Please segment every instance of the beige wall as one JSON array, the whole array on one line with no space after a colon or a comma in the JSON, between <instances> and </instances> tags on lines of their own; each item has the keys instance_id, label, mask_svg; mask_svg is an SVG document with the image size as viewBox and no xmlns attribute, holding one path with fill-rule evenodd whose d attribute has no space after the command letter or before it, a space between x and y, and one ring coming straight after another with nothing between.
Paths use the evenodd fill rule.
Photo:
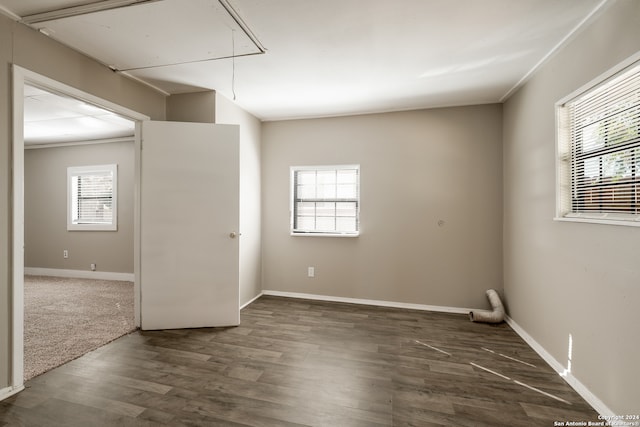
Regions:
<instances>
[{"instance_id":1,"label":"beige wall","mask_svg":"<svg viewBox=\"0 0 640 427\"><path fill-rule=\"evenodd\" d=\"M489 307L484 293L489 287L502 291L502 237L501 158L502 126L500 105L476 106L308 120L300 120L263 123L262 199L263 219L263 289L280 291L453 307ZM358 238L289 236L289 168L296 165L361 164L361 234ZM315 266L315 278L307 278L307 266Z\"/></svg>"},{"instance_id":2,"label":"beige wall","mask_svg":"<svg viewBox=\"0 0 640 427\"><path fill-rule=\"evenodd\" d=\"M257 118L243 110L234 103L215 91L205 91L170 96L167 100L167 120L240 125L240 215L239 224L241 235L239 249L239 270L240 304L244 305L261 293L261 184L260 167L261 145L261 122Z\"/></svg>"},{"instance_id":3,"label":"beige wall","mask_svg":"<svg viewBox=\"0 0 640 427\"><path fill-rule=\"evenodd\" d=\"M134 246L134 142L124 142L25 150L25 267L80 270L90 270L90 263L97 263L97 271L125 273L133 273ZM102 164L118 164L118 187L117 191L118 231L67 231L67 168L73 166L101 165ZM68 249L69 259L63 259L63 249Z\"/></svg>"},{"instance_id":4,"label":"beige wall","mask_svg":"<svg viewBox=\"0 0 640 427\"><path fill-rule=\"evenodd\" d=\"M11 326L11 247L12 243L10 227L11 199L11 154L12 138L11 119L12 115L11 86L11 64L14 63L30 70L141 113L158 120L165 119L165 105L164 96L153 91L147 87L115 73L77 52L67 48L39 33L0 15L0 223L0 390L10 385L10 356L12 351L9 341Z\"/></svg>"},{"instance_id":5,"label":"beige wall","mask_svg":"<svg viewBox=\"0 0 640 427\"><path fill-rule=\"evenodd\" d=\"M244 305L260 294L261 290L261 182L261 122L252 115L246 112L220 94L216 94L216 124L235 124L240 125L240 247L240 269L239 273L240 289L240 304Z\"/></svg>"},{"instance_id":6,"label":"beige wall","mask_svg":"<svg viewBox=\"0 0 640 427\"><path fill-rule=\"evenodd\" d=\"M555 358L566 367L569 335L573 338L572 374L616 414L638 414L640 396L638 392L640 341L637 312L640 299L640 228L578 223L554 222L555 185L554 104L561 99L640 49L640 1L624 0L613 3L598 20L580 33L542 68L526 85L507 101L504 108L504 274L506 300L512 318Z\"/></svg>"},{"instance_id":7,"label":"beige wall","mask_svg":"<svg viewBox=\"0 0 640 427\"><path fill-rule=\"evenodd\" d=\"M171 95L167 99L167 110L166 119L171 121L190 122L211 123L215 123L215 117L216 91L203 91L197 92Z\"/></svg>"}]
</instances>

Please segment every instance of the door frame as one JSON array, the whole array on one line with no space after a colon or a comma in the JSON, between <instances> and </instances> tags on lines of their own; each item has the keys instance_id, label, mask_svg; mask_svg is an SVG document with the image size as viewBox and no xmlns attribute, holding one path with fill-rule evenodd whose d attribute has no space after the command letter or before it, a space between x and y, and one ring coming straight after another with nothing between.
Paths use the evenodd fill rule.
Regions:
<instances>
[{"instance_id":1,"label":"door frame","mask_svg":"<svg viewBox=\"0 0 640 427\"><path fill-rule=\"evenodd\" d=\"M23 390L24 360L24 160L24 84L31 84L51 92L75 98L111 111L135 122L134 153L134 319L136 327L140 327L140 175L141 153L141 121L150 120L150 117L34 72L13 64L12 69L12 79L13 139L12 152L13 156L11 214L12 227L11 274L11 324L11 388L8 394L13 394Z\"/></svg>"}]
</instances>

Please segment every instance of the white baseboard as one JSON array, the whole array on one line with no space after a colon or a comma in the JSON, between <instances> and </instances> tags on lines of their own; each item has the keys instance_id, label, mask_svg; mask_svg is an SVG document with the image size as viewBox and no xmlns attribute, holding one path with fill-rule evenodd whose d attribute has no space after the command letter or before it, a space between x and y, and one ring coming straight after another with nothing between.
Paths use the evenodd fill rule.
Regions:
<instances>
[{"instance_id":1,"label":"white baseboard","mask_svg":"<svg viewBox=\"0 0 640 427\"><path fill-rule=\"evenodd\" d=\"M506 315L506 323L540 356L591 406L603 417L611 417L615 415L613 411L609 408L583 384L569 372L567 373L565 367L559 362L549 353L532 337L510 317Z\"/></svg>"},{"instance_id":2,"label":"white baseboard","mask_svg":"<svg viewBox=\"0 0 640 427\"><path fill-rule=\"evenodd\" d=\"M240 310L244 309L246 307L261 297L263 294L261 291L260 293L249 301L244 304L243 303L240 307Z\"/></svg>"},{"instance_id":3,"label":"white baseboard","mask_svg":"<svg viewBox=\"0 0 640 427\"><path fill-rule=\"evenodd\" d=\"M27 275L34 275L60 277L106 280L125 281L134 281L134 273L123 273L99 271L74 270L60 269L43 268L31 267L25 267L23 272Z\"/></svg>"},{"instance_id":4,"label":"white baseboard","mask_svg":"<svg viewBox=\"0 0 640 427\"><path fill-rule=\"evenodd\" d=\"M460 314L467 314L474 309L466 308L428 305L388 301L352 298L302 293L285 292L269 290L265 290L261 293L264 295L276 296L292 298L305 299L356 304L377 306L408 309L415 310L442 312Z\"/></svg>"},{"instance_id":5,"label":"white baseboard","mask_svg":"<svg viewBox=\"0 0 640 427\"><path fill-rule=\"evenodd\" d=\"M21 386L13 387L8 387L0 389L0 401L1 401L25 389L24 385L19 385Z\"/></svg>"}]
</instances>

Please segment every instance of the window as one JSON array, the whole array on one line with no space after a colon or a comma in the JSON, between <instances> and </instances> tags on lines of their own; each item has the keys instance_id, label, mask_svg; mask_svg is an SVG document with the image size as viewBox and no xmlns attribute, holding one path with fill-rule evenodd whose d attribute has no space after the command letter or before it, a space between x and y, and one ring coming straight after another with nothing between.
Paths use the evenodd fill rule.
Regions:
<instances>
[{"instance_id":1,"label":"window","mask_svg":"<svg viewBox=\"0 0 640 427\"><path fill-rule=\"evenodd\" d=\"M80 167L68 167L67 172L68 203L67 230L117 230L117 165L86 166Z\"/></svg>"},{"instance_id":2,"label":"window","mask_svg":"<svg viewBox=\"0 0 640 427\"><path fill-rule=\"evenodd\" d=\"M349 165L348 166L306 167L291 167L291 234L296 235L324 235L355 236L359 235L359 165Z\"/></svg>"},{"instance_id":3,"label":"window","mask_svg":"<svg viewBox=\"0 0 640 427\"><path fill-rule=\"evenodd\" d=\"M633 225L640 225L640 62L636 62L603 82L558 105L558 216L562 218Z\"/></svg>"}]
</instances>

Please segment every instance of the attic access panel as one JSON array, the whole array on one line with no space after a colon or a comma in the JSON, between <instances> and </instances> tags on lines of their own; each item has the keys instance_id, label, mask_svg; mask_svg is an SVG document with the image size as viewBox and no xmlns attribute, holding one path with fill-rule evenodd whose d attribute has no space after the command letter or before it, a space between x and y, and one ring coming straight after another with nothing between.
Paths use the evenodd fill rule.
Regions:
<instances>
[{"instance_id":1,"label":"attic access panel","mask_svg":"<svg viewBox=\"0 0 640 427\"><path fill-rule=\"evenodd\" d=\"M126 71L205 61L264 53L264 49L238 15L225 0L161 0L44 21L30 24L35 28L55 39L119 71Z\"/></svg>"}]
</instances>

